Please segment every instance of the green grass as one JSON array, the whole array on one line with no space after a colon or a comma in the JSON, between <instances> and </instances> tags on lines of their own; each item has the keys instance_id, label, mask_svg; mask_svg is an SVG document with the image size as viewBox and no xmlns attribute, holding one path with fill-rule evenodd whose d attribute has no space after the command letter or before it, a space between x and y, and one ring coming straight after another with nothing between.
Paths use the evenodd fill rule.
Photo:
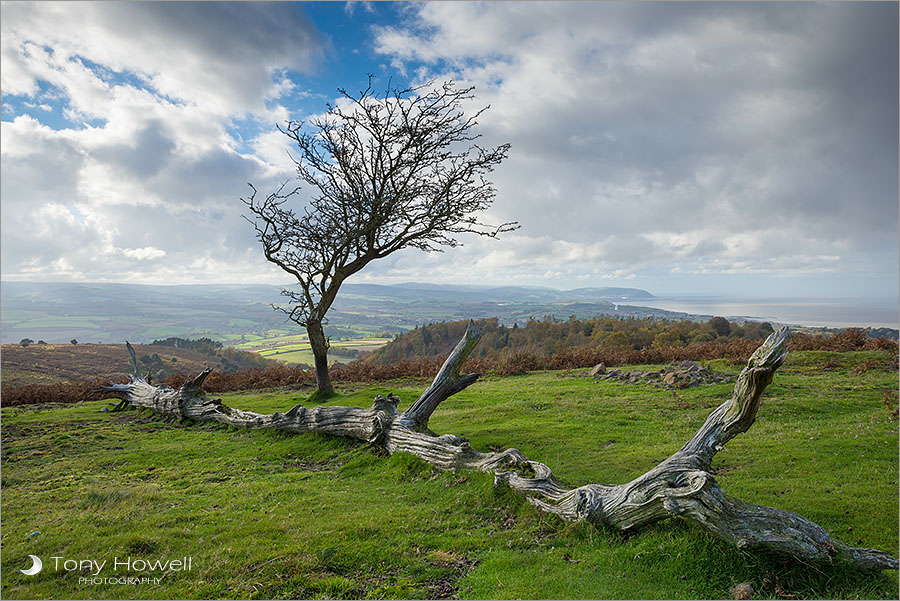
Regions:
<instances>
[{"instance_id":1,"label":"green grass","mask_svg":"<svg viewBox=\"0 0 900 601\"><path fill-rule=\"evenodd\" d=\"M314 356L311 349L306 350L284 351L263 351L259 354L268 359L273 359L284 363L314 365ZM330 358L332 363L337 362L334 358ZM345 358L344 361L345 362L350 360Z\"/></svg>"},{"instance_id":2,"label":"green grass","mask_svg":"<svg viewBox=\"0 0 900 601\"><path fill-rule=\"evenodd\" d=\"M630 536L581 524L568 524L535 509L484 474L439 472L408 454L388 457L363 444L314 434L295 436L275 431L246 431L165 421L147 412L100 413L101 401L54 408L2 409L2 598L421 598L457 595L464 598L729 598L728 588L739 582L752 582L758 597L775 597L775 578L785 592L807 598L897 598L897 573L857 574L847 570L824 570L734 549L689 524L669 519ZM898 549L898 427L883 399L884 391L897 391L897 372L883 366L854 376L853 367L868 359L888 359L881 353L794 353L775 377L752 429L731 442L715 460L723 490L744 500L799 512L847 543L893 551ZM591 380L573 371L485 379L444 402L429 424L436 432L466 435L476 449L514 446L547 465L567 484L628 481L679 448L730 390L729 384L667 392L645 385ZM52 570L51 556L79 559L192 559L192 572L172 571L157 585L78 585L78 574ZM369 406L375 394L397 393L406 407L427 386L427 381L345 385L329 404ZM225 395L226 404L255 411L283 410L302 400L301 393L263 392ZM33 578L20 573L31 553L44 559L45 570ZM711 362L716 370L738 370L722 362ZM822 368L830 358L840 363L835 369Z\"/></svg>"},{"instance_id":3,"label":"green grass","mask_svg":"<svg viewBox=\"0 0 900 601\"><path fill-rule=\"evenodd\" d=\"M12 326L12 328L19 330L53 328L82 328L99 329L100 327L93 319L85 317L73 316L61 316L59 317L40 317L23 321Z\"/></svg>"},{"instance_id":4,"label":"green grass","mask_svg":"<svg viewBox=\"0 0 900 601\"><path fill-rule=\"evenodd\" d=\"M239 349L256 352L266 358L276 360L284 363L299 364L303 363L311 365L315 362L306 334L297 334L285 335L280 332L271 331L266 337L256 336L247 336L242 343L235 345ZM358 349L364 351L372 350L389 342L391 338L379 338L359 332L360 337L349 340L334 340L330 342L332 349ZM346 363L355 359L329 352L329 362Z\"/></svg>"}]
</instances>

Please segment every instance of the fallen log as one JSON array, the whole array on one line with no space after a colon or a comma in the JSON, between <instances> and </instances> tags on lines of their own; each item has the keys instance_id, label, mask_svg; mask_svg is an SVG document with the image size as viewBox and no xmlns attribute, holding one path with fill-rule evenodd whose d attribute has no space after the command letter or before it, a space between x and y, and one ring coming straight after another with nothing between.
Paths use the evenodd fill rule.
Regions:
<instances>
[{"instance_id":1,"label":"fallen log","mask_svg":"<svg viewBox=\"0 0 900 601\"><path fill-rule=\"evenodd\" d=\"M285 412L260 414L229 407L219 399L207 397L201 386L211 370L207 369L178 389L152 385L139 374L133 348L127 344L135 370L128 384L112 384L97 391L119 395L123 400L116 409L145 408L169 417L253 429L273 428L299 433L314 431L366 441L389 452L408 452L443 470L475 470L494 474L495 486L508 486L538 508L571 521L583 520L629 532L671 516L696 524L738 548L764 550L819 564L844 564L867 570L898 569L898 560L884 551L852 547L832 538L826 530L796 513L747 503L724 494L717 483L711 465L714 455L736 436L747 431L754 422L762 394L785 359L786 327L774 333L755 351L737 379L732 396L711 413L701 428L682 448L638 478L624 484L589 484L571 489L558 484L548 466L529 459L517 449L483 453L473 449L465 438L451 434L437 435L428 428L428 420L440 403L474 383L481 374L460 374L461 367L482 335L472 322L428 389L407 409L400 412L396 395L377 396L369 409L323 405L309 409L300 404Z\"/></svg>"}]
</instances>

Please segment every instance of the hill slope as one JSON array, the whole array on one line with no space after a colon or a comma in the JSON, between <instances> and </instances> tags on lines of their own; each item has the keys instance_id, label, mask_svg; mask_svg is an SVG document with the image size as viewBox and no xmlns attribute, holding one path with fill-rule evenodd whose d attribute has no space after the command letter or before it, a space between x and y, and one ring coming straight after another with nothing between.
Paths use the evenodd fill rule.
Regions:
<instances>
[{"instance_id":1,"label":"hill slope","mask_svg":"<svg viewBox=\"0 0 900 601\"><path fill-rule=\"evenodd\" d=\"M124 344L106 345L102 344L76 345L33 344L27 347L16 345L3 345L0 351L0 374L3 386L15 387L30 384L52 384L65 381L105 379L118 379L132 372L130 357ZM239 360L258 357L249 353L237 360L231 352L220 355L209 355L170 346L152 345L134 345L135 353L143 371L151 371L160 378L173 373L196 374L208 367L221 371L230 371ZM267 363L259 357L259 367Z\"/></svg>"},{"instance_id":2,"label":"hill slope","mask_svg":"<svg viewBox=\"0 0 900 601\"><path fill-rule=\"evenodd\" d=\"M300 334L302 329L270 306L285 301L278 286L256 285L191 285L163 286L109 284L2 282L2 343L15 343L25 338L53 343L67 343L73 338L81 342L119 343L125 340L142 343L171 336L188 337L206 336L223 341L240 340L242 335ZM331 336L340 337L402 332L421 324L439 321L496 317L509 324L548 314L564 317L573 314L583 317L606 313L667 315L666 311L633 307L616 307L611 300L650 298L649 292L635 289L607 288L561 291L549 288L505 287L476 287L418 284L406 284L393 286L345 283L329 315Z\"/></svg>"},{"instance_id":3,"label":"hill slope","mask_svg":"<svg viewBox=\"0 0 900 601\"><path fill-rule=\"evenodd\" d=\"M471 357L495 359L515 353L528 353L545 356L576 349L596 350L600 348L611 351L684 346L693 343L735 340L762 340L773 331L771 324L754 322L738 323L716 318L708 322L670 321L653 318L637 319L622 319L601 317L587 320L571 319L563 321L554 319L530 320L523 326L506 327L496 319L479 320L478 324L484 335ZM467 320L426 325L397 336L394 340L375 350L367 360L383 364L401 360L430 359L446 356L461 337L466 328Z\"/></svg>"}]
</instances>

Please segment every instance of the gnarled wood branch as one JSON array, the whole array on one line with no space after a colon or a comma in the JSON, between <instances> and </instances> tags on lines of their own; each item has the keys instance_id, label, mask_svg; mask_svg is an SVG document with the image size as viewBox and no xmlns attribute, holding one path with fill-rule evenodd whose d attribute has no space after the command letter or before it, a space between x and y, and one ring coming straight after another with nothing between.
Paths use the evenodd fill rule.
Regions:
<instances>
[{"instance_id":1,"label":"gnarled wood branch","mask_svg":"<svg viewBox=\"0 0 900 601\"><path fill-rule=\"evenodd\" d=\"M398 425L411 430L419 432L427 431L428 420L439 404L451 396L466 388L480 377L480 373L460 375L461 367L480 339L481 333L477 326L474 322L470 322L462 338L442 366L432 383L414 403L399 416Z\"/></svg>"},{"instance_id":2,"label":"gnarled wood branch","mask_svg":"<svg viewBox=\"0 0 900 601\"><path fill-rule=\"evenodd\" d=\"M569 520L583 520L629 531L673 516L693 523L741 549L765 549L809 562L845 564L868 570L898 569L898 560L887 553L872 549L854 548L833 539L822 527L793 512L749 504L723 494L711 470L712 457L732 438L748 430L755 420L763 392L786 357L787 328L774 333L756 350L737 379L731 398L713 411L695 435L678 451L633 481L621 485L589 484L572 489L559 485L546 465L529 459L517 449L486 453L473 449L465 438L448 434L438 436L427 428L429 418L440 403L474 382L480 374L460 375L460 368L481 335L473 322L428 389L405 412L399 413L397 396L378 396L370 409L319 406L311 409L298 405L284 413L262 414L235 409L205 395L201 385L210 372L206 370L179 389L152 386L138 374L133 350L128 344L135 370L130 383L106 386L101 391L123 395L125 406L147 408L167 416L198 421L212 421L243 428L275 428L297 433L313 431L359 439L386 449L390 453L409 452L443 470L475 470L494 474L495 486L507 485L538 508Z\"/></svg>"}]
</instances>

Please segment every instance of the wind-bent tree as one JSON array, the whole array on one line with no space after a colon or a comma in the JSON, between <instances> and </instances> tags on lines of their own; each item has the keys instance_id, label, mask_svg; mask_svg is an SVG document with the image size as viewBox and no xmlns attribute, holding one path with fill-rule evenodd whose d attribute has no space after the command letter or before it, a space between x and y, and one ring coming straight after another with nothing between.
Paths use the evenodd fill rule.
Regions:
<instances>
[{"instance_id":1,"label":"wind-bent tree","mask_svg":"<svg viewBox=\"0 0 900 601\"><path fill-rule=\"evenodd\" d=\"M286 183L260 201L256 188L244 201L266 258L297 279L299 290L282 290L289 301L287 308L279 308L293 321L306 328L315 361L318 396L333 395L327 362L328 341L322 326L342 283L374 260L408 247L428 251L457 246L456 234L471 233L491 237L518 227L514 222L492 227L479 221L475 215L491 206L497 190L486 177L508 154L508 143L492 149L477 145L476 120L489 106L467 116L463 105L474 98L472 87L460 88L453 82L404 89L390 88L381 95L373 90L370 77L368 87L354 97L341 88L342 100L335 105L327 105L327 113L304 122L290 121L281 130L300 149L294 160L300 181L312 191L307 205L299 214L285 204L300 188L285 192Z\"/></svg>"}]
</instances>

